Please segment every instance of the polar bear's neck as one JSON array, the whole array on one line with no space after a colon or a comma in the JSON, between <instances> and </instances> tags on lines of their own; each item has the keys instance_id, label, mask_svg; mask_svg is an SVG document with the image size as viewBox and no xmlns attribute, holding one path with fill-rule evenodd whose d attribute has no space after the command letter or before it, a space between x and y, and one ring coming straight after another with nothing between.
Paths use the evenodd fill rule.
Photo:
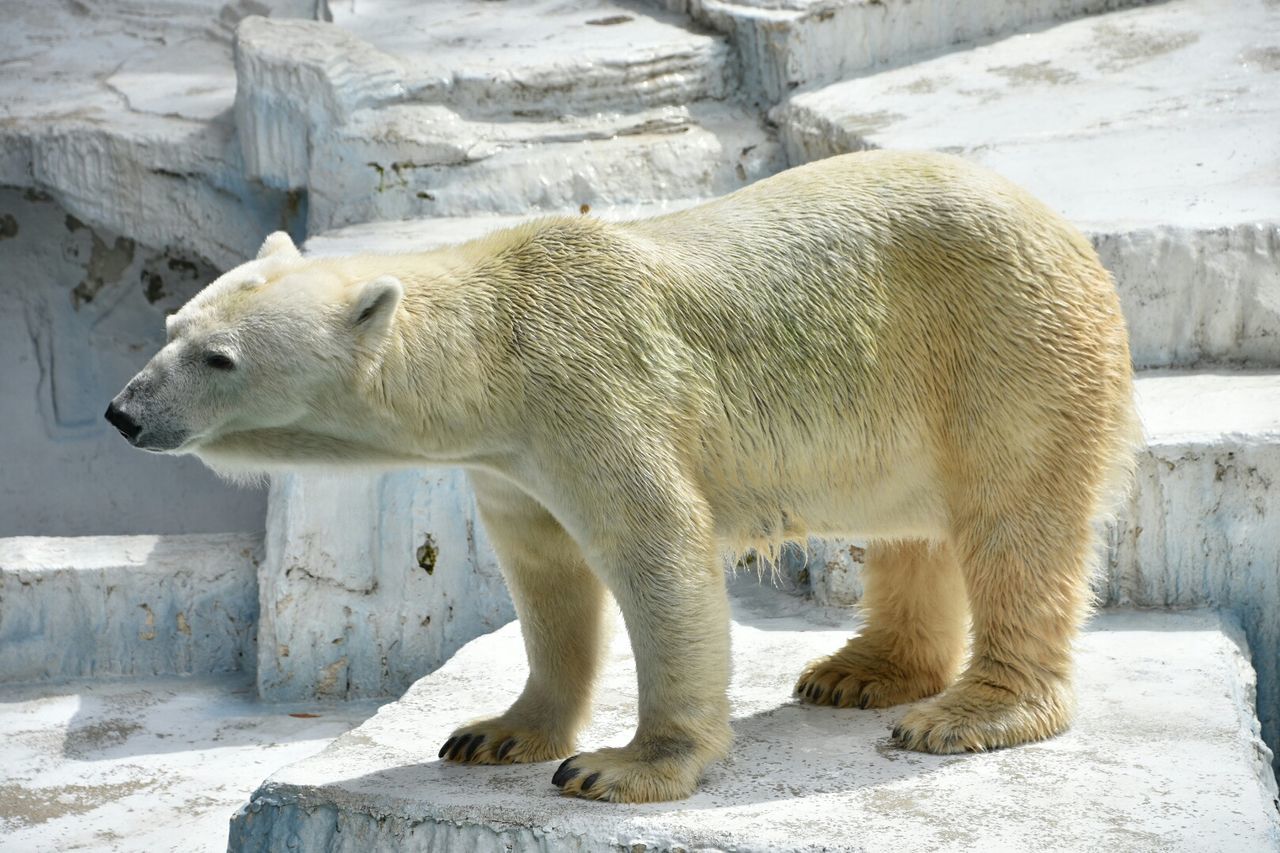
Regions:
<instances>
[{"instance_id":1,"label":"polar bear's neck","mask_svg":"<svg viewBox=\"0 0 1280 853\"><path fill-rule=\"evenodd\" d=\"M364 421L325 424L325 434L382 461L416 459L418 463L462 464L491 457L505 448L512 392L510 360L492 286L484 280L484 269L465 251L446 249L421 255L371 257L364 259L378 275L395 275L406 289L389 335L370 362L345 391L351 395L348 411L363 412Z\"/></svg>"}]
</instances>

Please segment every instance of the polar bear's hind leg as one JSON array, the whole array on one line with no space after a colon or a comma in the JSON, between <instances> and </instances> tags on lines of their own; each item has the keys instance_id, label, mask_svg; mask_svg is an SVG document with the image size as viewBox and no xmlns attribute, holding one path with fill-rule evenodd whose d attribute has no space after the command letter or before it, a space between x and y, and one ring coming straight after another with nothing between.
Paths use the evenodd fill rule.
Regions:
<instances>
[{"instance_id":1,"label":"polar bear's hind leg","mask_svg":"<svg viewBox=\"0 0 1280 853\"><path fill-rule=\"evenodd\" d=\"M862 610L866 623L862 632L834 654L809 662L794 688L803 702L841 707L880 708L916 701L943 691L954 679L965 651L967 612L963 579L951 547L943 542L875 540L869 544L863 571L864 587Z\"/></svg>"}]
</instances>

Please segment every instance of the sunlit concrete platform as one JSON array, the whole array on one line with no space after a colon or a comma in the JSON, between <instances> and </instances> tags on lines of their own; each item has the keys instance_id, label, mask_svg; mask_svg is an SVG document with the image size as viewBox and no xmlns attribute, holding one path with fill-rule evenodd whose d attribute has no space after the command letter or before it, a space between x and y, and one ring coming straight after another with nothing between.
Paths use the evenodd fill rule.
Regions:
<instances>
[{"instance_id":1,"label":"sunlit concrete platform","mask_svg":"<svg viewBox=\"0 0 1280 853\"><path fill-rule=\"evenodd\" d=\"M56 681L26 686L0 686L0 849L24 853L62 853L69 850L224 851L228 817L263 778L279 767L306 757L368 717L375 705L365 703L266 706L255 699L252 680L239 674L221 677Z\"/></svg>"},{"instance_id":2,"label":"sunlit concrete platform","mask_svg":"<svg viewBox=\"0 0 1280 853\"><path fill-rule=\"evenodd\" d=\"M561 798L549 782L556 765L469 767L446 765L435 758L440 742L461 722L498 711L519 692L526 669L516 623L471 643L442 668L322 752L276 772L232 821L231 851L639 850L832 851L965 850L1271 850L1280 845L1274 782L1252 710L1253 678L1236 624L1214 613L1113 612L1098 616L1079 644L1080 713L1072 731L1049 742L979 755L933 756L903 751L891 743L888 732L903 710L851 711L802 706L789 696L794 678L804 661L841 645L853 626L846 614L819 609L771 590L755 588L737 602L732 702L737 742L731 759L712 767L701 789L686 802L632 806ZM628 742L635 720L634 666L619 636L597 694L595 720L578 742L583 749Z\"/></svg>"}]
</instances>

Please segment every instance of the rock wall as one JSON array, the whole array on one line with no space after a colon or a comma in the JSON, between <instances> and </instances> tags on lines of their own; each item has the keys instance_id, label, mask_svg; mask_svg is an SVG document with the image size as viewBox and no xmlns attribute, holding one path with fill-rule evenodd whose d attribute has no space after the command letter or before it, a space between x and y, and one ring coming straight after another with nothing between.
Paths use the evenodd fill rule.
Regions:
<instances>
[{"instance_id":1,"label":"rock wall","mask_svg":"<svg viewBox=\"0 0 1280 853\"><path fill-rule=\"evenodd\" d=\"M266 491L237 489L222 483L196 460L145 455L127 445L101 416L109 400L164 342L164 319L218 273L212 262L190 250L152 247L109 229L88 224L38 190L0 189L0 297L9 308L0 313L0 371L5 417L0 436L0 458L4 459L0 488L0 536L218 532L262 529Z\"/></svg>"}]
</instances>

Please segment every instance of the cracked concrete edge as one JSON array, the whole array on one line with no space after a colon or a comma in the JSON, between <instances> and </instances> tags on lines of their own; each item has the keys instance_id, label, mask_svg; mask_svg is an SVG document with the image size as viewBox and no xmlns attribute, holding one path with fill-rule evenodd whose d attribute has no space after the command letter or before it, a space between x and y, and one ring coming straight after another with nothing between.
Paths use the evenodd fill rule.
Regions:
<instances>
[{"instance_id":1,"label":"cracked concrete edge","mask_svg":"<svg viewBox=\"0 0 1280 853\"><path fill-rule=\"evenodd\" d=\"M1232 663L1239 676L1231 684L1242 731L1248 733L1255 752L1254 767L1261 790L1270 797L1276 808L1276 820L1277 836L1280 840L1280 786L1273 763L1277 756L1264 739L1260 719L1256 713L1250 713L1251 709L1258 709L1258 675L1252 662L1254 658L1244 626L1235 615L1225 616L1221 611L1217 611L1221 631L1234 648Z\"/></svg>"},{"instance_id":2,"label":"cracked concrete edge","mask_svg":"<svg viewBox=\"0 0 1280 853\"><path fill-rule=\"evenodd\" d=\"M0 682L19 683L79 677L220 673L254 668L257 621L257 568L262 558L262 536L250 534L160 536L22 537L0 539Z\"/></svg>"},{"instance_id":3,"label":"cracked concrete edge","mask_svg":"<svg viewBox=\"0 0 1280 853\"><path fill-rule=\"evenodd\" d=\"M620 110L630 111L729 97L737 68L726 41L677 26L678 18L644 20L683 35L683 40L670 44L647 44L605 62L577 56L577 51L591 44L558 45L555 55L516 58L515 65L496 68L451 67L421 56L399 56L342 27L288 19L248 18L238 27L235 42L236 92L235 111L237 127L249 174L278 189L303 189L309 184L313 142L347 123L357 111L403 106L430 106L461 115L527 116L537 114L545 119Z\"/></svg>"},{"instance_id":4,"label":"cracked concrete edge","mask_svg":"<svg viewBox=\"0 0 1280 853\"><path fill-rule=\"evenodd\" d=\"M1006 36L1044 24L1144 4L1147 0L1043 0L960 2L950 0L904 3L891 0L754 4L724 0L675 0L664 5L690 14L694 19L729 36L741 58L745 88L765 104L777 104L798 88L828 84L887 66L907 64L914 59L967 45L981 40Z\"/></svg>"},{"instance_id":5,"label":"cracked concrete edge","mask_svg":"<svg viewBox=\"0 0 1280 853\"><path fill-rule=\"evenodd\" d=\"M463 644L510 621L515 614L463 472L442 469L369 475L311 474L274 478L269 502L266 559L259 574L258 694L268 701L301 701L395 696L414 681L447 661Z\"/></svg>"}]
</instances>

